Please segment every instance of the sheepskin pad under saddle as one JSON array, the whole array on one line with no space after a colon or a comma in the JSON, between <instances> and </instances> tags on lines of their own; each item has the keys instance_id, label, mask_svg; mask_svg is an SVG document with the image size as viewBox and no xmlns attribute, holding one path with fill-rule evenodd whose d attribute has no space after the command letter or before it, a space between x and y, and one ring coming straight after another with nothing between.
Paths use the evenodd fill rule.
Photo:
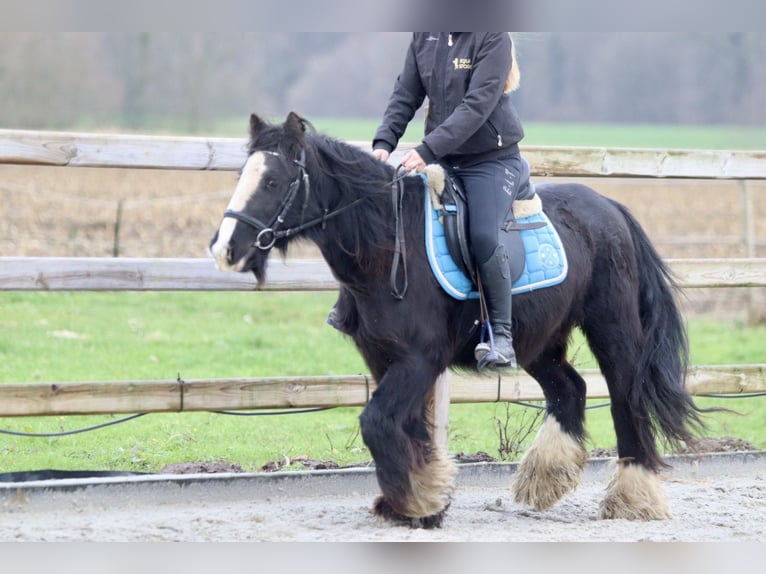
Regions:
<instances>
[{"instance_id":1,"label":"sheepskin pad under saddle","mask_svg":"<svg viewBox=\"0 0 766 574\"><path fill-rule=\"evenodd\" d=\"M425 229L426 250L431 268L438 282L449 295L460 300L475 299L479 297L476 285L476 267L468 241L467 210L464 191L457 180L446 175L439 165L430 165L424 173ZM509 264L513 281L512 294L518 294L558 284L565 280L568 270L567 257L558 234L543 210L542 202L538 194L532 194L531 199L515 201L512 208L513 218L506 222L502 229L501 238L509 255ZM528 168L522 177L529 178Z\"/></svg>"}]
</instances>

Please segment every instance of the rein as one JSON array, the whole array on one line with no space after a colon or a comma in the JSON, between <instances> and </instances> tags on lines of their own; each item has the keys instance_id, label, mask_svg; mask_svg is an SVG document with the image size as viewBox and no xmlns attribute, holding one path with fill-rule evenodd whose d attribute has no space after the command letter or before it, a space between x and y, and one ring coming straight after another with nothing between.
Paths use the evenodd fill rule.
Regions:
<instances>
[{"instance_id":1,"label":"rein","mask_svg":"<svg viewBox=\"0 0 766 574\"><path fill-rule=\"evenodd\" d=\"M390 274L390 280L391 292L394 298L398 300L402 300L406 293L408 286L407 264L406 257L406 244L404 236L403 220L402 216L403 194L403 179L408 173L407 171L402 175L394 177L391 184L392 204L395 221L395 239L394 252ZM397 280L398 270L401 265L402 270L403 282L401 289L398 285ZM397 173L401 167L401 163L394 172Z\"/></svg>"}]
</instances>

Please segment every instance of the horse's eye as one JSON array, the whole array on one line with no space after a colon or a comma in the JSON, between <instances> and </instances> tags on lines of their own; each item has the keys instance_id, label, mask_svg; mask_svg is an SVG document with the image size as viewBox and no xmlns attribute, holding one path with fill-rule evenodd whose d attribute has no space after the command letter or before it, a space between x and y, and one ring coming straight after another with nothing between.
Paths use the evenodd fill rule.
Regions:
<instances>
[{"instance_id":1,"label":"horse's eye","mask_svg":"<svg viewBox=\"0 0 766 574\"><path fill-rule=\"evenodd\" d=\"M265 182L265 185L267 189L272 190L276 188L277 184L276 180L272 178L267 178Z\"/></svg>"}]
</instances>

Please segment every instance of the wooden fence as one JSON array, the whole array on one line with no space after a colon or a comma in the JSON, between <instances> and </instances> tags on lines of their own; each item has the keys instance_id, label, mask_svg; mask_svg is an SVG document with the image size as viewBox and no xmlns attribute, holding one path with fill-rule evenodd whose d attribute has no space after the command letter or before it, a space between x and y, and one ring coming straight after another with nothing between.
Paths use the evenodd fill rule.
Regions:
<instances>
[{"instance_id":1,"label":"wooden fence","mask_svg":"<svg viewBox=\"0 0 766 574\"><path fill-rule=\"evenodd\" d=\"M0 383L0 416L255 409L327 406L365 405L376 383L367 375L336 376L101 382ZM244 141L225 138L183 138L0 130L0 163L65 166L210 170L237 170L245 159ZM0 257L0 290L93 291L207 291L256 290L254 279L249 275L218 273L209 259L62 258ZM692 150L688 151L632 149L527 147L522 150L536 176L752 179L766 179L766 152ZM743 259L669 259L670 265L684 287L766 287L766 259L749 258ZM543 398L537 383L523 373L483 376L451 375L449 382L449 399L452 403L539 400ZM766 391L766 364L719 366L694 366L689 369L689 388L693 394L736 394ZM261 289L285 291L317 291L338 289L335 280L324 262L309 260L274 261L269 268L269 282ZM584 371L589 397L608 397L606 385L597 370Z\"/></svg>"}]
</instances>

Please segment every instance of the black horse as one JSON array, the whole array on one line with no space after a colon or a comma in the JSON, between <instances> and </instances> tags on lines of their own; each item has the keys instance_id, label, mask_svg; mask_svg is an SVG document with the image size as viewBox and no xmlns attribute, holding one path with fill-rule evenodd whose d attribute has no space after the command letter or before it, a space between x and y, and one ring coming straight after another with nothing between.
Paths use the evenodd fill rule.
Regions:
<instances>
[{"instance_id":1,"label":"black horse","mask_svg":"<svg viewBox=\"0 0 766 574\"><path fill-rule=\"evenodd\" d=\"M301 237L315 243L340 284L340 316L379 386L360 417L362 437L374 458L381 494L374 503L374 513L390 520L427 527L440 526L453 493L453 462L432 439L431 401L436 378L449 367L476 368L472 351L480 336L474 324L480 310L477 301L459 301L445 294L433 276L425 255L423 178L404 176L400 211L392 205L391 183L397 176L394 169L354 146L314 132L303 118L291 112L282 126L269 124L252 114L250 121L249 155L220 226L210 245L219 270L253 271L259 282L264 281L268 254L273 247L285 253L289 243ZM625 207L580 184L538 184L537 192L567 251L569 276L558 285L514 297L513 334L520 366L539 382L546 398L546 417L530 449L520 463L511 485L516 502L544 511L577 486L587 456L584 446L585 381L567 361L567 344L574 326L583 330L608 385L619 456L618 465L599 510L602 518L661 519L669 516L668 504L659 485L658 472L666 465L656 446L657 437L673 445L688 441L701 424L699 412L685 388L688 348L684 325L673 297L673 279L640 226ZM406 241L408 291L400 300L392 295L390 281L397 233ZM395 265L394 281L403 282L402 265Z\"/></svg>"}]
</instances>

